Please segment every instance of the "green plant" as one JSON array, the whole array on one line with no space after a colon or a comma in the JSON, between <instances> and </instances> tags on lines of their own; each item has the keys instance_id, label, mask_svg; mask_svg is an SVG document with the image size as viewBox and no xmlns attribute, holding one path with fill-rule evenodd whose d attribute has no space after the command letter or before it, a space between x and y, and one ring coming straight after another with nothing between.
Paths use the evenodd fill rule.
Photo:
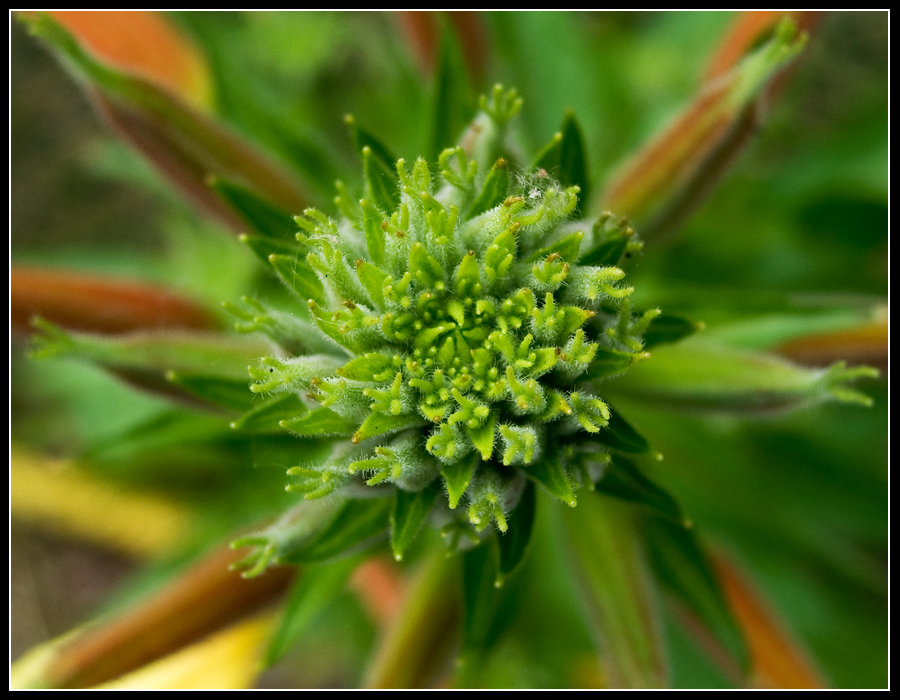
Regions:
<instances>
[{"instance_id":1,"label":"green plant","mask_svg":"<svg viewBox=\"0 0 900 700\"><path fill-rule=\"evenodd\" d=\"M803 40L789 21L743 60L720 66L685 115L599 189L587 166L598 162L573 112L536 156L525 156L539 120L525 121L543 91L527 94L523 115L517 92L492 87L469 123L480 58L446 31L437 54L432 102L412 98L398 111L395 95L419 95L401 75L389 100L362 91L375 107L359 112L375 126L348 119L354 149L361 156L363 179L340 182L329 215L307 204L329 199L333 173L345 171L339 153L288 129L300 110L290 98L233 77L230 48L256 30L278 47L278 25L255 17L230 26L189 14L177 17L209 52L222 116L280 153L279 164L156 85L98 60L59 24L44 15L27 20L93 92L98 105L120 132L220 223L247 232L240 239L266 268L268 277L237 252L226 305L244 336L205 330L220 323L209 311L178 314L155 329L131 318L131 334L101 336L64 330L54 323L52 306L39 304L35 355L85 358L158 395L216 408L227 415L156 409L151 418L87 453L96 470L176 496L203 516L190 544L195 551L263 518L274 521L234 542L252 551L235 565L257 581L274 580L269 564L304 565L266 651L268 663L283 657L298 637L321 643L309 626L318 609L327 609L361 560L385 550L389 532L393 557L418 570L400 615L367 668L369 685L406 686L432 682L455 641L444 629L458 627L456 685L571 685L595 635L604 674L587 682L634 687L666 685L668 646L685 683L817 682L793 651L787 676L773 677L746 618L747 589L719 587L735 573L718 555L715 569L701 539L707 529L742 554L783 537L797 553L814 550L831 568L877 597L881 579L863 550L852 547L847 562L820 550L825 536L787 534L800 522L788 508L756 543L734 536L748 522L758 526L768 491L752 486L757 461L747 448L751 439L781 450L813 427L786 428L770 416L801 408L812 423L844 420L853 407L811 410L828 400L869 404L848 382L878 374L865 366L848 369L836 353L823 369L804 367L772 354L835 348L835 332L870 348L872 300L837 296L798 303L786 290L750 295L687 286L674 268L704 261L704 248L668 248L675 262L653 264L653 246L676 234L747 141ZM498 64L514 71L530 40L546 39L535 20L524 15L491 19ZM658 586L713 648L718 671L678 654L685 643L658 601ZM229 259L227 243L204 232L186 254L199 292L203 268L221 285ZM63 673L59 660L39 677L43 683L94 684L135 666L96 675L83 664ZM693 461L732 471L722 484L710 483L710 470L683 468ZM310 123L327 118L330 91L317 84L323 113L306 116ZM80 309L85 330L124 330L100 327L89 309ZM548 613L531 621L516 613L541 602ZM558 650L525 641L527 635L550 634ZM409 17L415 39L426 33L420 17ZM338 25L309 34L326 44ZM399 143L412 168L383 144ZM571 67L560 74L575 82L588 78ZM200 498L211 472L215 498ZM244 284L262 291L236 302ZM633 288L622 279L638 259ZM187 236L189 224L172 222L176 235ZM584 613L569 602L580 587ZM357 621L350 645L366 638ZM750 426L727 417L752 415ZM684 510L669 490L691 502ZM274 68L271 84L288 79ZM737 483L744 501L729 498Z\"/></svg>"}]
</instances>

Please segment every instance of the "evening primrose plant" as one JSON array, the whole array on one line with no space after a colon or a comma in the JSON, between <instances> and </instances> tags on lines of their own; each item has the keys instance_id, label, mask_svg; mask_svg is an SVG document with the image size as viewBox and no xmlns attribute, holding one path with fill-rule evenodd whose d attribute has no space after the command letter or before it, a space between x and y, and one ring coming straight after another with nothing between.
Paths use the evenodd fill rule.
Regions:
<instances>
[{"instance_id":1,"label":"evening primrose plant","mask_svg":"<svg viewBox=\"0 0 900 700\"><path fill-rule=\"evenodd\" d=\"M787 649L784 676L768 667L746 610L762 610L727 560L709 554L689 514L657 479L662 458L652 434L634 426L628 407L645 402L678 411L768 416L827 403L871 404L853 384L879 372L834 358L820 368L803 367L751 343L724 344L698 322L656 307L631 277L636 264L695 209L752 133L807 36L793 20L763 20L729 65L721 66L686 113L600 187L589 177L584 133L572 111L546 145L531 153L521 122L538 96L494 84L473 105L467 84L481 71L461 16L405 15L400 25L436 72L431 151L402 157L353 116L345 119L363 178L346 171L327 200L322 175L341 174L298 137L298 151L270 157L220 124L173 86L118 64L63 15L23 18L89 92L110 124L217 224L232 228L266 275L248 295L222 301L233 331L221 330L219 319L173 303L170 317L142 327L139 310L113 333L83 308L79 326L27 292L34 325L33 357L74 357L98 365L143 390L192 407L203 417L158 423L133 433L134 445L163 443L174 453L201 433L208 453L277 466L280 477L245 475L234 486L242 516L214 538L238 551L202 571L242 601L215 609L198 629L164 614L153 629L175 628L183 645L260 605L274 600L293 566L301 570L279 614L247 619L265 665L286 657L367 558L405 582L406 598L379 642L361 682L371 687L417 687L448 677L461 688L509 684L495 667L515 628L516 606L541 600L527 582L547 566L563 568L549 577L582 599L581 630L565 643L564 661L548 650L546 677L534 676L536 685L596 684L611 687L661 687L671 683L658 586L674 599L685 628L697 631L729 684L818 685L819 673L774 623L772 633ZM93 686L119 677L174 650L164 643L132 656L121 651L143 644L111 621L122 639L95 656L79 656L93 641L90 630L55 648L26 682L54 686ZM806 324L811 331L860 324L859 306ZM575 651L598 649L601 666L585 673ZM549 602L550 618L565 619L572 608ZM181 588L178 606L205 605ZM509 666L522 670L534 660L520 654ZM365 601L376 584L356 583ZM754 325L757 340L772 330ZM221 639L242 639L239 627Z\"/></svg>"}]
</instances>

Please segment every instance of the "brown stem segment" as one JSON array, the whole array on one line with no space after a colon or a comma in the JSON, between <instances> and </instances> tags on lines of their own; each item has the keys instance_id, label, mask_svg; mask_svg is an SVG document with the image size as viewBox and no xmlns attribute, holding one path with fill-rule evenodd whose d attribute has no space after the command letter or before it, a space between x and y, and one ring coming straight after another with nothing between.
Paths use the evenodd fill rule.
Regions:
<instances>
[{"instance_id":1,"label":"brown stem segment","mask_svg":"<svg viewBox=\"0 0 900 700\"><path fill-rule=\"evenodd\" d=\"M174 582L143 603L120 616L87 629L59 651L57 658L47 673L46 681L53 688L83 688L96 686L145 665L205 636L269 603L284 592L296 572L294 568L272 568L260 577L248 580L229 568L241 555L223 547L200 561Z\"/></svg>"}]
</instances>

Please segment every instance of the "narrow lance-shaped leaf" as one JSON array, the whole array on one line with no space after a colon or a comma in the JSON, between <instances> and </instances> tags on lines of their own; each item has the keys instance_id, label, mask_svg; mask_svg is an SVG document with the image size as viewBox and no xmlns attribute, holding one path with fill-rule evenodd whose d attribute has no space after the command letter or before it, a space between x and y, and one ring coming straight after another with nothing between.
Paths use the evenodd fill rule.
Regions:
<instances>
[{"instance_id":1,"label":"narrow lance-shaped leaf","mask_svg":"<svg viewBox=\"0 0 900 700\"><path fill-rule=\"evenodd\" d=\"M579 204L589 200L587 166L582 131L572 111L568 109L560 130L536 157L532 167L544 170L564 187L577 186L581 189L578 194Z\"/></svg>"},{"instance_id":2,"label":"narrow lance-shaped leaf","mask_svg":"<svg viewBox=\"0 0 900 700\"><path fill-rule=\"evenodd\" d=\"M36 325L43 334L35 338L35 357L67 356L83 358L109 368L141 370L162 375L170 371L186 375L216 377L247 380L247 365L266 353L266 343L255 339L221 334L171 330L144 330L121 335L104 337L77 333L67 333L47 321L39 320Z\"/></svg>"},{"instance_id":3,"label":"narrow lance-shaped leaf","mask_svg":"<svg viewBox=\"0 0 900 700\"><path fill-rule=\"evenodd\" d=\"M669 493L645 476L631 460L616 455L604 465L602 474L593 487L603 493L636 504L681 526L685 525L684 517L678 504Z\"/></svg>"},{"instance_id":4,"label":"narrow lance-shaped leaf","mask_svg":"<svg viewBox=\"0 0 900 700\"><path fill-rule=\"evenodd\" d=\"M289 212L272 204L249 189L220 177L211 177L208 181L210 186L235 213L240 216L253 233L281 242L287 240L293 240L296 229L292 216Z\"/></svg>"},{"instance_id":5,"label":"narrow lance-shaped leaf","mask_svg":"<svg viewBox=\"0 0 900 700\"><path fill-rule=\"evenodd\" d=\"M454 684L457 688L478 687L478 674L482 667L478 662L495 641L499 631L497 614L502 598L508 591L496 585L495 572L495 552L491 542L486 542L463 554L463 600L464 608L461 649L456 664L456 676Z\"/></svg>"},{"instance_id":6,"label":"narrow lance-shaped leaf","mask_svg":"<svg viewBox=\"0 0 900 700\"><path fill-rule=\"evenodd\" d=\"M577 508L565 509L563 516L571 548L572 560L581 583L588 621L599 645L600 660L610 687L623 688L661 688L667 685L666 665L657 597L634 520L628 507L603 497L582 497Z\"/></svg>"},{"instance_id":7,"label":"narrow lance-shaped leaf","mask_svg":"<svg viewBox=\"0 0 900 700\"><path fill-rule=\"evenodd\" d=\"M391 517L391 543L394 556L397 561L402 560L404 553L417 535L434 504L436 495L439 491L439 486L437 482L417 492L409 492L397 489L396 499Z\"/></svg>"},{"instance_id":8,"label":"narrow lance-shaped leaf","mask_svg":"<svg viewBox=\"0 0 900 700\"><path fill-rule=\"evenodd\" d=\"M237 229L242 227L241 219L207 185L209 175L222 177L252 190L275 205L290 211L301 211L308 199L290 174L218 124L183 103L171 94L144 78L115 69L99 61L89 52L62 26L46 14L22 16L33 32L48 42L64 62L84 84L99 110L119 133L140 151L178 187L207 211Z\"/></svg>"},{"instance_id":9,"label":"narrow lance-shaped leaf","mask_svg":"<svg viewBox=\"0 0 900 700\"><path fill-rule=\"evenodd\" d=\"M311 565L304 570L289 593L285 607L277 626L271 638L264 660L264 665L268 667L280 660L291 647L308 629L319 613L336 597L342 592L351 574L360 564L360 558L350 558L327 564Z\"/></svg>"},{"instance_id":10,"label":"narrow lance-shaped leaf","mask_svg":"<svg viewBox=\"0 0 900 700\"><path fill-rule=\"evenodd\" d=\"M756 97L779 68L799 51L803 43L802 37L798 39L795 24L784 22L771 41L746 58L728 74L704 87L696 99L677 119L624 166L601 196L600 206L636 218L645 219L650 212L678 195L679 189L692 175L752 104Z\"/></svg>"},{"instance_id":11,"label":"narrow lance-shaped leaf","mask_svg":"<svg viewBox=\"0 0 900 700\"><path fill-rule=\"evenodd\" d=\"M692 339L684 342L654 349L653 361L639 364L628 375L606 385L604 390L611 395L618 394L674 409L683 409L746 412L768 412L795 408L817 402L836 399L869 406L870 401L866 395L847 386L856 379L878 377L877 370L867 367L848 368L840 362L824 370L802 368L776 356L724 347Z\"/></svg>"},{"instance_id":12,"label":"narrow lance-shaped leaf","mask_svg":"<svg viewBox=\"0 0 900 700\"><path fill-rule=\"evenodd\" d=\"M528 482L517 507L508 520L508 528L505 533L497 535L499 548L499 560L495 582L497 586L503 585L506 581L518 568L526 556L534 523L536 507L536 488L532 482Z\"/></svg>"},{"instance_id":13,"label":"narrow lance-shaped leaf","mask_svg":"<svg viewBox=\"0 0 900 700\"><path fill-rule=\"evenodd\" d=\"M673 596L690 611L713 636L738 672L745 673L749 670L749 655L744 639L720 586L718 579L701 547L694 531L664 520L653 518L644 523L644 533L650 553L650 560L658 578Z\"/></svg>"}]
</instances>

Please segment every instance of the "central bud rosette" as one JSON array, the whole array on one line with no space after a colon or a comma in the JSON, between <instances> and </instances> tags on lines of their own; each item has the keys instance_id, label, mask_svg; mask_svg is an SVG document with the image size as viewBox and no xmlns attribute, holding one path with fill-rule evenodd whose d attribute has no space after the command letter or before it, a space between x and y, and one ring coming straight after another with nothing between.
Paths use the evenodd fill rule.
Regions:
<instances>
[{"instance_id":1,"label":"central bud rosette","mask_svg":"<svg viewBox=\"0 0 900 700\"><path fill-rule=\"evenodd\" d=\"M493 522L502 532L528 478L573 506L578 485L591 485L607 459L601 441L592 440L610 421L610 409L597 393L594 381L622 371L642 356L640 335L657 311L633 318L618 260L637 247L629 224L606 213L594 222L572 221L579 202L579 186L563 186L540 166L512 175L502 147L506 123L520 107L514 93L496 90L459 146L440 153L435 175L425 160L391 163L373 146L362 147L367 197L356 201L339 182L340 221L311 209L297 219L299 247L291 254L273 254L270 259L279 275L306 303L308 315L272 320L269 335L294 356L268 357L251 370L256 393L294 392L312 409L280 424L300 436L336 436L328 464L300 465L288 471L296 480L287 488L314 499L345 489L391 483L404 492L445 492L444 520L458 527L460 511L479 532Z\"/></svg>"}]
</instances>

